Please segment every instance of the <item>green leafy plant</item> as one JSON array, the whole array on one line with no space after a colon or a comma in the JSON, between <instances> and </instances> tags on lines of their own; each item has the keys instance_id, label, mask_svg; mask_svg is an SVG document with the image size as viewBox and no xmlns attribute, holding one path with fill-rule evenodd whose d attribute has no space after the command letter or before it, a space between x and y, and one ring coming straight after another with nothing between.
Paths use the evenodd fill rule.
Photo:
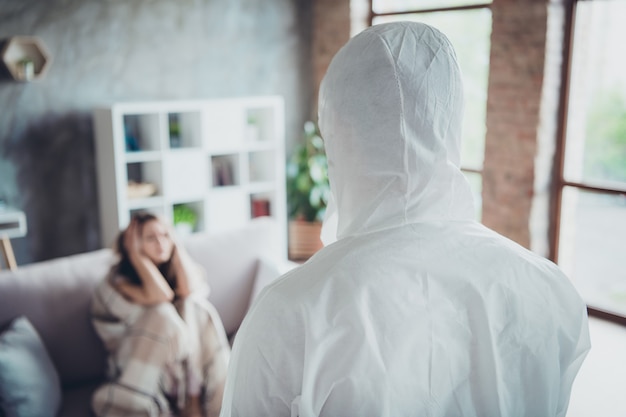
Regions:
<instances>
[{"instance_id":1,"label":"green leafy plant","mask_svg":"<svg viewBox=\"0 0 626 417\"><path fill-rule=\"evenodd\" d=\"M259 121L257 115L256 115L252 113L248 113L247 118L247 124L250 125L254 125L252 126L258 125Z\"/></svg>"},{"instance_id":2,"label":"green leafy plant","mask_svg":"<svg viewBox=\"0 0 626 417\"><path fill-rule=\"evenodd\" d=\"M18 62L19 65L24 66L35 63L34 62L33 59L32 59L28 57L23 57L25 58L21 58Z\"/></svg>"},{"instance_id":3,"label":"green leafy plant","mask_svg":"<svg viewBox=\"0 0 626 417\"><path fill-rule=\"evenodd\" d=\"M173 206L173 221L174 225L183 224L189 224L195 228L197 221L197 215L195 211L189 206L185 204L178 204Z\"/></svg>"},{"instance_id":4,"label":"green leafy plant","mask_svg":"<svg viewBox=\"0 0 626 417\"><path fill-rule=\"evenodd\" d=\"M316 124L311 121L307 121L304 126L304 143L298 147L287 165L287 193L289 216L293 220L322 221L330 193L326 155L324 149L324 144Z\"/></svg>"}]
</instances>

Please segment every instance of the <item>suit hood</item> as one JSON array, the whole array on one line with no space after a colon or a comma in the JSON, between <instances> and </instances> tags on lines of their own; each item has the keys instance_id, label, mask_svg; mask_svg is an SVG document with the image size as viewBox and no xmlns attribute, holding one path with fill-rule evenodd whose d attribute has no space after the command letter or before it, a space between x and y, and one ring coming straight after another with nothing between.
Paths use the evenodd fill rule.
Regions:
<instances>
[{"instance_id":1,"label":"suit hood","mask_svg":"<svg viewBox=\"0 0 626 417\"><path fill-rule=\"evenodd\" d=\"M374 25L351 39L334 57L320 87L319 108L319 123L328 158L331 195L323 230L323 239L326 244L345 237L363 234L421 221L449 221L474 219L470 187L460 169L461 127L463 108L463 89L460 71L453 48L446 36L428 25L412 22Z\"/></svg>"}]
</instances>

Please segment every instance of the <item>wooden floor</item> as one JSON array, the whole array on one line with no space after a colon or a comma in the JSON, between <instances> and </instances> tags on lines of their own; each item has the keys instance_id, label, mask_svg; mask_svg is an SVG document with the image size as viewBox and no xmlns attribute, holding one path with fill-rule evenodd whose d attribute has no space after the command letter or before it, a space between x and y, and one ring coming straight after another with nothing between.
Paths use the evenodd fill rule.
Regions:
<instances>
[{"instance_id":1,"label":"wooden floor","mask_svg":"<svg viewBox=\"0 0 626 417\"><path fill-rule=\"evenodd\" d=\"M612 323L593 317L589 317L592 348L582 366L574 385L567 417L626 417L626 326Z\"/></svg>"}]
</instances>

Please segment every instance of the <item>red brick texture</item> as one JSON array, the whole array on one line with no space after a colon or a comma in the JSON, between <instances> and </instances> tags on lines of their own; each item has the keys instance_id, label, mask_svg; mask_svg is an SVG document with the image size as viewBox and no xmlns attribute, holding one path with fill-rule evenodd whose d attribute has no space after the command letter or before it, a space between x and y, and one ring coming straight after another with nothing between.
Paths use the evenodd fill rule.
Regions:
<instances>
[{"instance_id":1,"label":"red brick texture","mask_svg":"<svg viewBox=\"0 0 626 417\"><path fill-rule=\"evenodd\" d=\"M312 45L313 80L313 103L312 107L314 114L311 116L313 120L317 120L317 104L319 88L322 79L333 57L339 50L350 39L350 0L313 0L313 22Z\"/></svg>"},{"instance_id":2,"label":"red brick texture","mask_svg":"<svg viewBox=\"0 0 626 417\"><path fill-rule=\"evenodd\" d=\"M561 48L547 48L554 37L548 37L548 30L551 6L549 0L494 0L492 7L493 20L487 112L487 130L485 150L483 185L483 223L526 247L531 247L531 212L536 199L536 174L541 179L542 193L546 191L551 176L545 172L545 163L541 167L543 172L538 172L537 159L552 161L554 145L554 126L558 109L558 77L554 78L554 66L560 66ZM533 216L548 217L547 208L544 204L541 212ZM536 232L546 235L537 240L547 240L546 227ZM557 35L562 32L562 25L556 28ZM553 135L545 138L546 133Z\"/></svg>"}]
</instances>

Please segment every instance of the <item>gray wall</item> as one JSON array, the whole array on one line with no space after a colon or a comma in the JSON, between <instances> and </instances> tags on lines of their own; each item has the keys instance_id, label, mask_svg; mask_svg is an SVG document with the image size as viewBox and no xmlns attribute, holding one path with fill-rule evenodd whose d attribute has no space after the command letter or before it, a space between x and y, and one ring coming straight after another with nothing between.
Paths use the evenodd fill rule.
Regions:
<instances>
[{"instance_id":1,"label":"gray wall","mask_svg":"<svg viewBox=\"0 0 626 417\"><path fill-rule=\"evenodd\" d=\"M18 263L22 264L97 249L99 244L98 206L95 173L91 110L96 106L116 101L134 100L205 98L279 94L284 97L286 105L286 130L288 155L300 136L301 125L310 113L310 0L46 0L0 0L0 40L16 35L34 35L40 37L52 57L52 63L44 78L30 83L13 82L3 66L0 76L0 198L26 212L29 230L28 237L12 240Z\"/></svg>"}]
</instances>

